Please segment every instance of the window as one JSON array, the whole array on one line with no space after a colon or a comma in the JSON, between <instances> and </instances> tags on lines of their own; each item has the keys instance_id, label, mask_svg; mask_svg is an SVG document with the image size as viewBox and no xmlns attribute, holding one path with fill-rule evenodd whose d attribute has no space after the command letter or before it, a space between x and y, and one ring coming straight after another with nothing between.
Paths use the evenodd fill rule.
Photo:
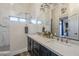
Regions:
<instances>
[{"instance_id":1,"label":"window","mask_svg":"<svg viewBox=\"0 0 79 59\"><path fill-rule=\"evenodd\" d=\"M18 21L18 18L16 17L10 17L10 21Z\"/></svg>"},{"instance_id":2,"label":"window","mask_svg":"<svg viewBox=\"0 0 79 59\"><path fill-rule=\"evenodd\" d=\"M21 19L20 17L19 21L22 22L26 22L26 19Z\"/></svg>"},{"instance_id":3,"label":"window","mask_svg":"<svg viewBox=\"0 0 79 59\"><path fill-rule=\"evenodd\" d=\"M10 21L21 22L26 22L26 19L21 18L13 16L11 16L10 19Z\"/></svg>"},{"instance_id":4,"label":"window","mask_svg":"<svg viewBox=\"0 0 79 59\"><path fill-rule=\"evenodd\" d=\"M38 20L37 23L38 24L42 24L42 21Z\"/></svg>"},{"instance_id":5,"label":"window","mask_svg":"<svg viewBox=\"0 0 79 59\"><path fill-rule=\"evenodd\" d=\"M31 22L32 24L36 24L38 22L34 19L32 19Z\"/></svg>"},{"instance_id":6,"label":"window","mask_svg":"<svg viewBox=\"0 0 79 59\"><path fill-rule=\"evenodd\" d=\"M10 16L10 21L18 22L23 23L30 24L28 23L35 24L42 24L44 22L42 20L32 19L31 20L27 19L14 16Z\"/></svg>"}]
</instances>

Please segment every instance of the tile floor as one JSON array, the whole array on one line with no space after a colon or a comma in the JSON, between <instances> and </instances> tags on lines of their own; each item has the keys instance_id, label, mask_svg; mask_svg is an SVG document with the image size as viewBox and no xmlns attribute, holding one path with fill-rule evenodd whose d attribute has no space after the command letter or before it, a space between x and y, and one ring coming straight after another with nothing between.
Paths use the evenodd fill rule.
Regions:
<instances>
[{"instance_id":1,"label":"tile floor","mask_svg":"<svg viewBox=\"0 0 79 59\"><path fill-rule=\"evenodd\" d=\"M32 56L28 53L30 52L25 52L27 51L20 53L13 56Z\"/></svg>"}]
</instances>

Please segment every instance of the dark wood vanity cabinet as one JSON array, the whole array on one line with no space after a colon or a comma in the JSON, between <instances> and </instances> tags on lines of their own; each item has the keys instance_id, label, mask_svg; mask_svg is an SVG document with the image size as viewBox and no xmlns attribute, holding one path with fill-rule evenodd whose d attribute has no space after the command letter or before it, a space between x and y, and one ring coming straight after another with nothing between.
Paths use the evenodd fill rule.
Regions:
<instances>
[{"instance_id":1,"label":"dark wood vanity cabinet","mask_svg":"<svg viewBox=\"0 0 79 59\"><path fill-rule=\"evenodd\" d=\"M40 56L58 56L58 55L54 53L45 47L41 45L40 46L39 52Z\"/></svg>"},{"instance_id":2,"label":"dark wood vanity cabinet","mask_svg":"<svg viewBox=\"0 0 79 59\"><path fill-rule=\"evenodd\" d=\"M28 43L27 47L28 46L27 50L28 48L28 52L31 52L31 39L28 37L27 43Z\"/></svg>"},{"instance_id":3,"label":"dark wood vanity cabinet","mask_svg":"<svg viewBox=\"0 0 79 59\"><path fill-rule=\"evenodd\" d=\"M58 55L52 52L48 49L37 42L32 39L33 38L28 37L28 52L33 56L56 56Z\"/></svg>"},{"instance_id":4,"label":"dark wood vanity cabinet","mask_svg":"<svg viewBox=\"0 0 79 59\"><path fill-rule=\"evenodd\" d=\"M45 46L40 46L40 52L39 52L41 56L50 56L51 55L51 51L44 47Z\"/></svg>"},{"instance_id":5,"label":"dark wood vanity cabinet","mask_svg":"<svg viewBox=\"0 0 79 59\"><path fill-rule=\"evenodd\" d=\"M27 48L29 53L32 55L34 54L33 51L33 44L34 42L29 36L27 42L28 43Z\"/></svg>"}]
</instances>

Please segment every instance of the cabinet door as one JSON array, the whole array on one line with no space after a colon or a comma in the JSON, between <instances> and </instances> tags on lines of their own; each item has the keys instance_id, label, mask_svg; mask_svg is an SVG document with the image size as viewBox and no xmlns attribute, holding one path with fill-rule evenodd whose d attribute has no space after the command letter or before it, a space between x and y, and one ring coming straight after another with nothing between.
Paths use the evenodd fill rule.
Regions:
<instances>
[{"instance_id":1,"label":"cabinet door","mask_svg":"<svg viewBox=\"0 0 79 59\"><path fill-rule=\"evenodd\" d=\"M51 51L44 47L45 46L40 46L40 50L39 55L42 56L51 56Z\"/></svg>"},{"instance_id":2,"label":"cabinet door","mask_svg":"<svg viewBox=\"0 0 79 59\"><path fill-rule=\"evenodd\" d=\"M28 49L27 47L29 53L31 50L31 38L28 37L28 42L27 40L28 45Z\"/></svg>"},{"instance_id":3,"label":"cabinet door","mask_svg":"<svg viewBox=\"0 0 79 59\"><path fill-rule=\"evenodd\" d=\"M78 15L74 15L69 18L69 23L68 21L69 25L69 36L70 38L78 40Z\"/></svg>"},{"instance_id":4,"label":"cabinet door","mask_svg":"<svg viewBox=\"0 0 79 59\"><path fill-rule=\"evenodd\" d=\"M29 53L33 56L34 56L34 42L29 36L28 38L28 42L27 40L28 45L28 49L27 47Z\"/></svg>"},{"instance_id":5,"label":"cabinet door","mask_svg":"<svg viewBox=\"0 0 79 59\"><path fill-rule=\"evenodd\" d=\"M40 47L39 42L38 44L35 40L33 46L33 51L34 55L39 56L39 49Z\"/></svg>"},{"instance_id":6,"label":"cabinet door","mask_svg":"<svg viewBox=\"0 0 79 59\"><path fill-rule=\"evenodd\" d=\"M58 56L58 55L52 52L51 51L51 56Z\"/></svg>"}]
</instances>

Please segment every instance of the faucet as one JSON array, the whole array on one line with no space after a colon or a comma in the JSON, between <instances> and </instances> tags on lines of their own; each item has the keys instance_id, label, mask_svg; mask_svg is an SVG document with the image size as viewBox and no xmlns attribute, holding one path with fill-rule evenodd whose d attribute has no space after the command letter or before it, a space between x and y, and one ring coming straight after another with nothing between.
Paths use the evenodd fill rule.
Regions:
<instances>
[{"instance_id":1,"label":"faucet","mask_svg":"<svg viewBox=\"0 0 79 59\"><path fill-rule=\"evenodd\" d=\"M67 44L69 39L69 38L67 38L66 41Z\"/></svg>"},{"instance_id":2,"label":"faucet","mask_svg":"<svg viewBox=\"0 0 79 59\"><path fill-rule=\"evenodd\" d=\"M59 41L64 42L68 43L69 38L63 37L57 37L57 41L61 40ZM66 39L65 40L65 38L66 38Z\"/></svg>"}]
</instances>

